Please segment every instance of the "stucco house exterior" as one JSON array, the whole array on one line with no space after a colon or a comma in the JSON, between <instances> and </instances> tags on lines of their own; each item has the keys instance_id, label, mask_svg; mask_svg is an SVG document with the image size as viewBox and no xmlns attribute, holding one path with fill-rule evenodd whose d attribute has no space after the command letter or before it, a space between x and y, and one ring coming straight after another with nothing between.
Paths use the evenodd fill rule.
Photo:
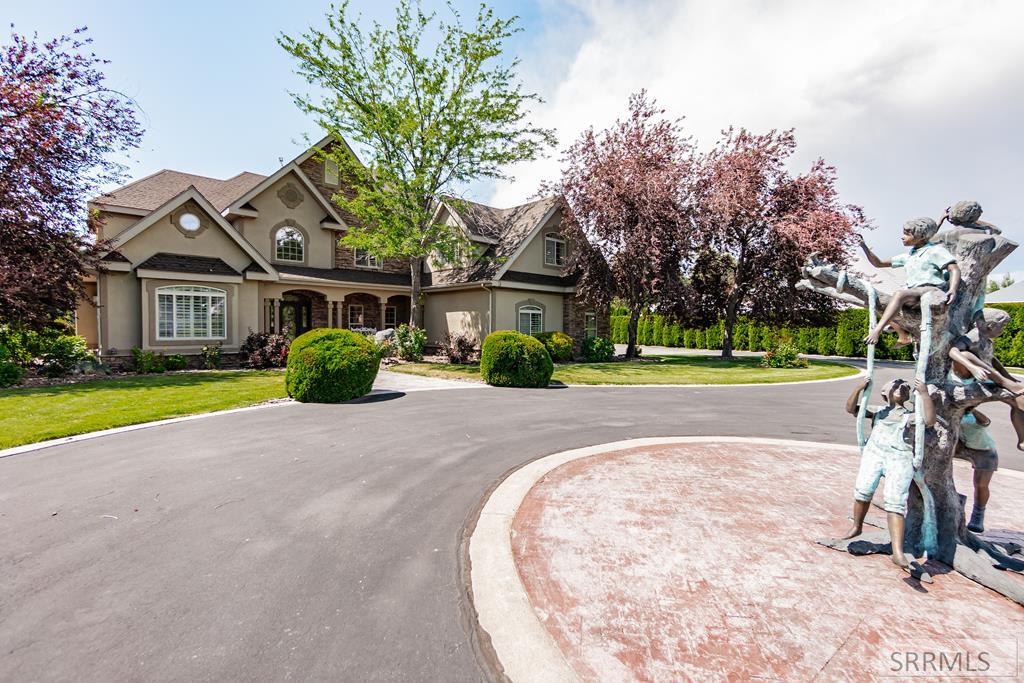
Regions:
<instances>
[{"instance_id":1,"label":"stucco house exterior","mask_svg":"<svg viewBox=\"0 0 1024 683\"><path fill-rule=\"evenodd\" d=\"M318 158L317 150L336 143L327 137L267 177L246 171L224 181L165 169L91 200L93 232L109 246L100 266L85 281L86 295L76 312L76 329L103 358L112 361L129 357L132 348L168 353L197 354L204 345L220 344L225 355L235 353L250 329L296 335L313 328L334 327L385 329L409 321L411 273L408 260L384 258L337 244L353 220L331 198L346 189L335 165ZM565 331L578 342L588 334L607 334L607 311L596 311L579 303L573 282L561 272L570 245L561 237L559 202L550 197L506 210L464 201L440 202L436 218L464 231L474 250L447 264L428 259L423 271L424 323L430 343L437 345L447 332L464 332L479 342L496 329L518 329L524 332Z\"/></svg>"}]
</instances>

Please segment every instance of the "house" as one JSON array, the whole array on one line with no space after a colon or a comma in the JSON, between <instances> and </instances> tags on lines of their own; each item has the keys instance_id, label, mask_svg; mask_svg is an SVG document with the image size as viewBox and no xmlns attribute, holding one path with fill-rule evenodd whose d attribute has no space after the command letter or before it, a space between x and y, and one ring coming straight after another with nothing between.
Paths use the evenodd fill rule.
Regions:
<instances>
[{"instance_id":1,"label":"house","mask_svg":"<svg viewBox=\"0 0 1024 683\"><path fill-rule=\"evenodd\" d=\"M385 329L409 321L411 277L409 260L384 258L337 243L353 221L331 198L347 190L335 164L322 160L317 151L338 143L328 136L269 176L244 172L224 181L165 169L91 200L92 231L109 249L85 283L86 295L76 313L77 330L103 358L113 362L129 356L133 347L165 353L197 354L204 345L221 344L225 354L235 353L250 330L300 334L312 328L335 327ZM607 334L607 312L590 309L578 302L574 282L561 274L570 247L560 234L560 204L551 197L506 210L457 200L439 202L436 219L463 230L473 248L449 264L430 259L423 267L424 323L430 344L438 344L447 333L466 333L479 342L496 329L518 329L524 332L565 331L579 341L586 335Z\"/></svg>"}]
</instances>

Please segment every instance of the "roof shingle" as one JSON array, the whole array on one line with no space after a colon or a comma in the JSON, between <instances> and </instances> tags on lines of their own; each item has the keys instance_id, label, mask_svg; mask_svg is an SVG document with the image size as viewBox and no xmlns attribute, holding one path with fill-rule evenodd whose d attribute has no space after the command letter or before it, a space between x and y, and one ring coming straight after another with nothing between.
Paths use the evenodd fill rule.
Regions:
<instances>
[{"instance_id":1,"label":"roof shingle","mask_svg":"<svg viewBox=\"0 0 1024 683\"><path fill-rule=\"evenodd\" d=\"M218 211L222 211L237 199L261 182L266 176L248 172L243 172L226 180L222 180L170 170L163 170L93 199L93 203L103 206L118 207L152 211L186 190L190 186L194 186Z\"/></svg>"},{"instance_id":2,"label":"roof shingle","mask_svg":"<svg viewBox=\"0 0 1024 683\"><path fill-rule=\"evenodd\" d=\"M241 274L220 258L164 253L157 253L138 265L136 269L141 269L183 273L237 276Z\"/></svg>"}]
</instances>

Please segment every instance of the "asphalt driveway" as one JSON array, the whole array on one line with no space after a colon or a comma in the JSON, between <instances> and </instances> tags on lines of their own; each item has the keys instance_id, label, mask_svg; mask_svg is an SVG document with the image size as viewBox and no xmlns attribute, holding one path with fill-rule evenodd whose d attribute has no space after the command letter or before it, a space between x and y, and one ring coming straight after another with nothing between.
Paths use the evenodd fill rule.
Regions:
<instances>
[{"instance_id":1,"label":"asphalt driveway","mask_svg":"<svg viewBox=\"0 0 1024 683\"><path fill-rule=\"evenodd\" d=\"M570 388L539 390L464 389L447 391L411 391L389 400L338 406L290 404L113 435L0 459L0 680L278 680L287 679L472 681L488 679L470 640L459 565L461 531L487 489L509 469L555 451L633 437L679 435L744 435L852 444L854 423L842 410L851 380L791 386L680 388ZM1022 466L1003 410L991 408L1006 465ZM896 371L882 369L879 382Z\"/></svg>"}]
</instances>

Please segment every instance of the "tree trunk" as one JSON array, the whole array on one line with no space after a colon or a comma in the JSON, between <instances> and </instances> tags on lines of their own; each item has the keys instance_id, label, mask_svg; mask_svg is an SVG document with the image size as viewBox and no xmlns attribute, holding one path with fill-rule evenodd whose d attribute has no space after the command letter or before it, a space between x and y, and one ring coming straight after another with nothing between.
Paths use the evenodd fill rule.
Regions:
<instances>
[{"instance_id":1,"label":"tree trunk","mask_svg":"<svg viewBox=\"0 0 1024 683\"><path fill-rule=\"evenodd\" d=\"M639 306L631 310L630 317L628 323L628 332L627 347L625 356L626 360L630 360L636 357L638 327L638 323L642 310Z\"/></svg>"},{"instance_id":2,"label":"tree trunk","mask_svg":"<svg viewBox=\"0 0 1024 683\"><path fill-rule=\"evenodd\" d=\"M421 328L423 327L423 313L421 299L421 276L423 259L419 257L410 259L411 279L410 326Z\"/></svg>"},{"instance_id":3,"label":"tree trunk","mask_svg":"<svg viewBox=\"0 0 1024 683\"><path fill-rule=\"evenodd\" d=\"M726 359L733 359L733 331L737 316L737 312L738 304L734 297L730 295L727 306L726 313L723 323L723 342L721 358Z\"/></svg>"},{"instance_id":4,"label":"tree trunk","mask_svg":"<svg viewBox=\"0 0 1024 683\"><path fill-rule=\"evenodd\" d=\"M986 286L988 275L1018 245L998 235L989 236L975 231L951 230L940 237L955 255L962 274L962 285L957 298L950 307L932 305L932 331L925 375L929 393L933 400L937 419L935 426L926 432L922 472L924 481L934 500L937 546L928 558L951 566L970 578L1024 605L1024 582L1007 576L998 569L1024 570L1024 561L1008 547L1005 551L966 530L964 508L966 497L958 492L954 483L952 461L958 442L961 420L966 410L987 402L1011 400L1013 394L990 383L961 384L947 382L951 363L949 352L954 340L973 326L973 304ZM812 261L804 270L805 279L797 286L860 305L866 305L869 289L867 283L856 278L843 276L839 269ZM906 549L919 557L924 550L923 535L925 512L922 494L915 484L910 489L904 541ZM893 320L920 341L921 307L908 305ZM855 540L822 542L832 548L852 550ZM879 307L888 303L889 295L878 294ZM885 547L877 545L873 550L857 552L886 552Z\"/></svg>"}]
</instances>

